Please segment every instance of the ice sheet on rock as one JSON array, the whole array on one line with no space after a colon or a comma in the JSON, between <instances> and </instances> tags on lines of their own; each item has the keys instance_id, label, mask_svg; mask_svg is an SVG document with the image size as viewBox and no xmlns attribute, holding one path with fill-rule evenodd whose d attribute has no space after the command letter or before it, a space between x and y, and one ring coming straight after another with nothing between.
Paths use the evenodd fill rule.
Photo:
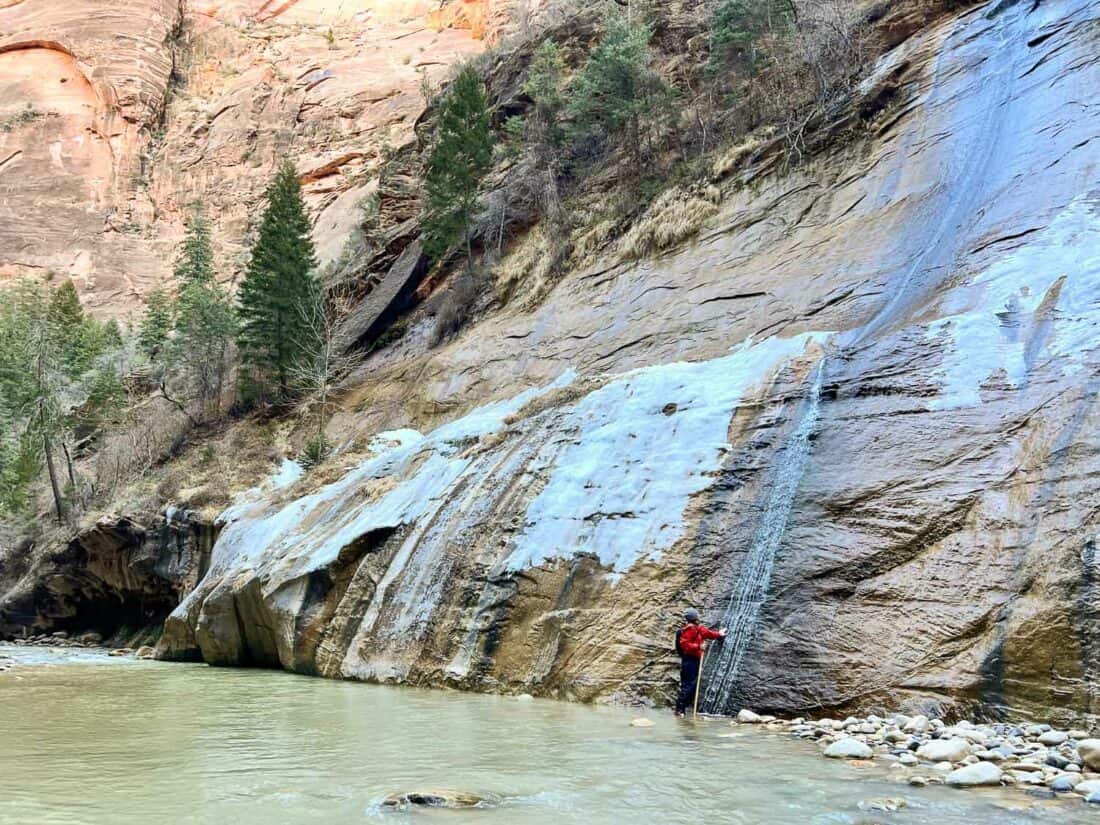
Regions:
<instances>
[{"instance_id":1,"label":"ice sheet on rock","mask_svg":"<svg viewBox=\"0 0 1100 825\"><path fill-rule=\"evenodd\" d=\"M373 454L341 479L309 495L274 509L266 501L247 497L220 515L224 526L213 552L211 572L253 568L261 564L279 573L271 578L273 585L332 562L344 547L369 532L407 525L437 505L471 461L461 455L460 442L492 434L504 426L505 419L537 396L573 381L571 370L546 387L531 389L511 399L482 407L426 436L409 429L379 433L372 441ZM398 483L390 485L377 483L392 477Z\"/></svg>"},{"instance_id":2,"label":"ice sheet on rock","mask_svg":"<svg viewBox=\"0 0 1100 825\"><path fill-rule=\"evenodd\" d=\"M618 575L643 558L656 559L682 535L684 513L690 497L710 485L725 447L731 417L746 391L768 379L780 365L803 352L809 343L823 341L828 333L807 333L791 338L770 338L755 344L748 340L728 356L704 362L668 364L636 370L589 394L574 407L557 429L569 443L551 445L532 463L532 472L546 472L550 480L526 511L525 526L504 565L511 571L538 565L552 558L568 558L580 552L592 552Z\"/></svg>"},{"instance_id":3,"label":"ice sheet on rock","mask_svg":"<svg viewBox=\"0 0 1100 825\"><path fill-rule=\"evenodd\" d=\"M964 286L951 290L942 308L947 314L929 326L929 336L948 335L947 350L938 375L943 389L930 403L931 409L950 409L980 405L982 385L999 374L1013 387L1022 386L1035 360L1055 355L1064 357L1064 371L1080 370L1083 355L1097 346L1095 331L1100 320L1100 218L1097 201L1078 197L1057 214L1048 226L1028 239L1026 244L1004 255ZM1047 298L1056 296L1053 306L1046 305Z\"/></svg>"},{"instance_id":4,"label":"ice sheet on rock","mask_svg":"<svg viewBox=\"0 0 1100 825\"><path fill-rule=\"evenodd\" d=\"M298 462L283 458L280 465L279 469L269 477L267 484L270 488L279 489L289 486L301 478L304 473L304 468Z\"/></svg>"}]
</instances>

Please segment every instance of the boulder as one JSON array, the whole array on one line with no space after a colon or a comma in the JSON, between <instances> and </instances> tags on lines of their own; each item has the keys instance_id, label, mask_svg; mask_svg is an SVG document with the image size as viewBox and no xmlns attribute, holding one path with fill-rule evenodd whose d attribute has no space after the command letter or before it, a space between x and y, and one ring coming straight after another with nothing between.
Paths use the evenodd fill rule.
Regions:
<instances>
[{"instance_id":1,"label":"boulder","mask_svg":"<svg viewBox=\"0 0 1100 825\"><path fill-rule=\"evenodd\" d=\"M933 740L918 748L916 755L921 759L932 762L940 762L944 761L955 762L960 761L970 754L970 743L963 739L956 738L941 740Z\"/></svg>"},{"instance_id":2,"label":"boulder","mask_svg":"<svg viewBox=\"0 0 1100 825\"><path fill-rule=\"evenodd\" d=\"M1100 791L1100 780L1094 779L1090 780L1080 781L1074 785L1073 790L1077 793L1083 795L1087 795L1096 791Z\"/></svg>"},{"instance_id":3,"label":"boulder","mask_svg":"<svg viewBox=\"0 0 1100 825\"><path fill-rule=\"evenodd\" d=\"M873 759L873 751L869 746L857 739L849 737L844 737L831 744L824 752L825 756L829 758L860 759Z\"/></svg>"},{"instance_id":4,"label":"boulder","mask_svg":"<svg viewBox=\"0 0 1100 825\"><path fill-rule=\"evenodd\" d=\"M928 731L930 726L928 718L923 715L918 715L911 718L902 726L902 730L908 733L924 733Z\"/></svg>"},{"instance_id":5,"label":"boulder","mask_svg":"<svg viewBox=\"0 0 1100 825\"><path fill-rule=\"evenodd\" d=\"M1077 752L1086 766L1094 770L1100 770L1100 739L1085 739L1077 742Z\"/></svg>"},{"instance_id":6,"label":"boulder","mask_svg":"<svg viewBox=\"0 0 1100 825\"><path fill-rule=\"evenodd\" d=\"M1038 743L1048 746L1055 746L1060 745L1067 741L1069 737L1067 733L1062 731L1052 730L1041 734L1038 739Z\"/></svg>"},{"instance_id":7,"label":"boulder","mask_svg":"<svg viewBox=\"0 0 1100 825\"><path fill-rule=\"evenodd\" d=\"M991 762L978 762L950 772L945 778L946 784L956 787L997 786L1001 785L1002 772L1000 768Z\"/></svg>"},{"instance_id":8,"label":"boulder","mask_svg":"<svg viewBox=\"0 0 1100 825\"><path fill-rule=\"evenodd\" d=\"M137 649L135 656L140 659L154 659L156 654L155 648L147 645Z\"/></svg>"},{"instance_id":9,"label":"boulder","mask_svg":"<svg viewBox=\"0 0 1100 825\"><path fill-rule=\"evenodd\" d=\"M1054 777L1048 782L1048 786L1054 791L1059 792L1069 792L1074 790L1075 786L1079 781L1079 777L1073 774L1062 774Z\"/></svg>"},{"instance_id":10,"label":"boulder","mask_svg":"<svg viewBox=\"0 0 1100 825\"><path fill-rule=\"evenodd\" d=\"M762 717L747 709L741 709L737 715L736 720L737 722L745 724L754 724L762 722Z\"/></svg>"}]
</instances>

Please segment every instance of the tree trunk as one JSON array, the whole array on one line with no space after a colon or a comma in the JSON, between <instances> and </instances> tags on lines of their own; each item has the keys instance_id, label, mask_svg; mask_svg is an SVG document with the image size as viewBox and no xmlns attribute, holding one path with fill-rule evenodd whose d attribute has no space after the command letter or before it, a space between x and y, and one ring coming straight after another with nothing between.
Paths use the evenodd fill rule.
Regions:
<instances>
[{"instance_id":1,"label":"tree trunk","mask_svg":"<svg viewBox=\"0 0 1100 825\"><path fill-rule=\"evenodd\" d=\"M56 508L57 520L59 524L64 524L64 512L63 501L57 477L56 469L53 457L51 441L48 436L43 436L44 450L51 486Z\"/></svg>"}]
</instances>

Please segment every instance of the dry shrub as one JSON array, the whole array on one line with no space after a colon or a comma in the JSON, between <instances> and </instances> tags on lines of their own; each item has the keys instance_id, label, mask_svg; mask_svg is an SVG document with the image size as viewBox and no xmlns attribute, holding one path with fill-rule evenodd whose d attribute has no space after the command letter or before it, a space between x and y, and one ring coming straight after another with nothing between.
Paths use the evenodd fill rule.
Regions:
<instances>
[{"instance_id":1,"label":"dry shrub","mask_svg":"<svg viewBox=\"0 0 1100 825\"><path fill-rule=\"evenodd\" d=\"M536 226L524 235L494 269L497 294L502 302L508 302L522 297L526 303L537 302L548 293L563 271L568 248L564 241L556 237L553 222L547 221Z\"/></svg>"},{"instance_id":2,"label":"dry shrub","mask_svg":"<svg viewBox=\"0 0 1100 825\"><path fill-rule=\"evenodd\" d=\"M660 195L643 215L619 242L618 251L621 260L635 260L672 247L696 235L705 222L717 212L721 194L717 187L707 186L685 190L678 188L669 189Z\"/></svg>"},{"instance_id":3,"label":"dry shrub","mask_svg":"<svg viewBox=\"0 0 1100 825\"><path fill-rule=\"evenodd\" d=\"M615 235L619 226L619 221L613 218L599 219L589 225L581 227L573 233L571 260L574 264L580 266L588 263L595 259L600 250L604 248Z\"/></svg>"},{"instance_id":4,"label":"dry shrub","mask_svg":"<svg viewBox=\"0 0 1100 825\"><path fill-rule=\"evenodd\" d=\"M459 331L473 315L483 288L484 276L477 270L470 271L463 269L454 276L452 284L441 293L436 302L435 315L435 323L431 338L431 346L438 346Z\"/></svg>"},{"instance_id":5,"label":"dry shrub","mask_svg":"<svg viewBox=\"0 0 1100 825\"><path fill-rule=\"evenodd\" d=\"M714 161L713 168L713 176L717 179L721 179L744 163L757 149L766 144L767 140L764 135L755 134L721 152Z\"/></svg>"}]
</instances>

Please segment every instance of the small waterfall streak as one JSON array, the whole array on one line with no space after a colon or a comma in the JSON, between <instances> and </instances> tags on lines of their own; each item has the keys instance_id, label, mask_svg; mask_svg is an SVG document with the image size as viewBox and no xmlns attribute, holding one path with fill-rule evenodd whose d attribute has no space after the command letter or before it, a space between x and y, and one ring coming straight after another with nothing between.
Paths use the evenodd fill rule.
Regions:
<instances>
[{"instance_id":1,"label":"small waterfall streak","mask_svg":"<svg viewBox=\"0 0 1100 825\"><path fill-rule=\"evenodd\" d=\"M721 625L729 629L726 641L713 647L702 706L707 712L720 713L727 708L743 657L751 640L758 617L768 592L776 554L785 532L796 494L804 474L810 450L810 440L819 418L821 394L826 361L823 357L815 369L807 399L805 412L795 431L790 435L758 528L746 556L735 588L722 618Z\"/></svg>"}]
</instances>

